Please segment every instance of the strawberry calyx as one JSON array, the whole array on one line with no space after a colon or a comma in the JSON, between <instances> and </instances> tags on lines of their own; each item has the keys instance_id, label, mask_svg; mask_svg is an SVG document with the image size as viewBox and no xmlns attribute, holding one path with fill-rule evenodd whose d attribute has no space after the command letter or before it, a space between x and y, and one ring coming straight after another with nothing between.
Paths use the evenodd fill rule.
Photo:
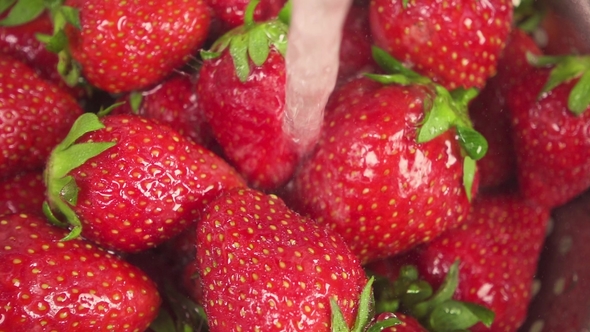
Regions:
<instances>
[{"instance_id":1,"label":"strawberry calyx","mask_svg":"<svg viewBox=\"0 0 590 332\"><path fill-rule=\"evenodd\" d=\"M451 266L444 281L435 293L432 288L426 281L420 279L416 267L409 265L403 266L400 270L399 277L393 282L388 278L377 276L375 286L376 294L376 302L375 306L377 313L401 311L414 317L431 332L447 332L465 330L480 322L488 328L493 322L495 314L490 310L483 306L476 304L452 299L459 282L459 261L455 261Z\"/></svg>"},{"instance_id":2,"label":"strawberry calyx","mask_svg":"<svg viewBox=\"0 0 590 332\"><path fill-rule=\"evenodd\" d=\"M68 225L72 226L71 231L62 241L70 240L79 236L82 230L82 223L71 207L77 205L78 193L79 189L74 179L69 173L76 168L115 145L115 142L95 142L75 143L79 138L88 133L101 129L105 127L96 115L92 113L85 113L76 120L68 134L61 143L57 145L50 155L44 175L45 183L47 187L47 200L43 205L43 210L50 221L58 226L64 227ZM56 216L55 212L61 213L68 223L63 222Z\"/></svg>"},{"instance_id":3,"label":"strawberry calyx","mask_svg":"<svg viewBox=\"0 0 590 332\"><path fill-rule=\"evenodd\" d=\"M538 97L540 99L547 93L563 83L579 78L579 81L575 84L570 93L568 99L568 109L575 115L580 115L586 111L590 105L590 56L564 55L566 56L537 56L527 52L527 59L530 64L536 67L552 67L547 81Z\"/></svg>"},{"instance_id":4,"label":"strawberry calyx","mask_svg":"<svg viewBox=\"0 0 590 332\"><path fill-rule=\"evenodd\" d=\"M374 303L373 294L373 288L372 288L375 278L371 277L361 293L358 305L358 312L352 329L349 328L335 299L331 298L330 300L332 316L331 319L331 332L361 332L365 331L370 332L378 332L385 328L400 324L401 322L396 318L392 318L382 321L377 324L373 325L367 329L367 327L371 321L374 315L374 311L372 307Z\"/></svg>"},{"instance_id":5,"label":"strawberry calyx","mask_svg":"<svg viewBox=\"0 0 590 332\"><path fill-rule=\"evenodd\" d=\"M261 0L254 0L249 3L244 15L245 24L231 30L221 37L211 46L210 50L202 50L200 53L203 60L211 60L220 57L224 50L228 49L234 63L236 74L241 82L245 82L249 77L251 70L249 62L250 60L257 66L263 65L266 61L270 52L270 47L273 47L284 57L286 53L288 26L281 19L276 19L259 23L254 21L253 16L256 6Z\"/></svg>"},{"instance_id":6,"label":"strawberry calyx","mask_svg":"<svg viewBox=\"0 0 590 332\"><path fill-rule=\"evenodd\" d=\"M451 91L406 67L382 49L374 46L372 50L374 59L388 74L366 74L367 77L383 84L390 84L409 85L413 84L429 86L434 92L431 97L424 101L424 107L425 117L418 129L417 136L417 143L425 143L437 137L453 127L456 132L456 138L462 149L464 160L464 170L463 181L468 199L471 200L471 194L476 168L476 161L484 157L488 149L487 140L478 132L474 129L468 114L468 104L479 93L475 88L467 89L459 88Z\"/></svg>"},{"instance_id":7,"label":"strawberry calyx","mask_svg":"<svg viewBox=\"0 0 590 332\"><path fill-rule=\"evenodd\" d=\"M207 319L203 307L197 304L176 289L176 288L170 281L163 283L163 304L155 320L151 323L149 328L154 332L183 332L202 331L207 324Z\"/></svg>"},{"instance_id":8,"label":"strawberry calyx","mask_svg":"<svg viewBox=\"0 0 590 332\"><path fill-rule=\"evenodd\" d=\"M5 26L9 27L21 25L32 21L39 17L45 10L49 11L53 24L53 35L37 33L36 38L46 46L48 51L58 54L58 61L57 70L68 86L72 87L81 83L81 67L72 59L68 49L68 39L65 32L65 27L69 24L73 26L77 29L81 29L79 14L79 10L73 7L63 5L63 0L9 0L5 1L0 1L0 15L4 14L9 9L8 13L0 22L0 26Z\"/></svg>"}]
</instances>

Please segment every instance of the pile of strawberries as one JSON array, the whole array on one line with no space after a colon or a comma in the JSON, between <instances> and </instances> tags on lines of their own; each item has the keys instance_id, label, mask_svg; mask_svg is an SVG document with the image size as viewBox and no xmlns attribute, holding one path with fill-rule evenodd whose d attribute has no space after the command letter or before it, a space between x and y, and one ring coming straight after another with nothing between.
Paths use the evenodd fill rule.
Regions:
<instances>
[{"instance_id":1,"label":"pile of strawberries","mask_svg":"<svg viewBox=\"0 0 590 332\"><path fill-rule=\"evenodd\" d=\"M283 0L184 0L180 1L10 0L0 2L0 167L2 174L0 216L0 332L39 331L355 331L517 331L524 321L535 290L534 277L552 211L590 189L590 57L555 53L551 38L544 52L524 29L541 14L525 0L515 9L512 0L385 0L355 1L344 24L337 85L326 107L320 139L306 154L284 131L287 39L291 4Z\"/></svg>"}]
</instances>

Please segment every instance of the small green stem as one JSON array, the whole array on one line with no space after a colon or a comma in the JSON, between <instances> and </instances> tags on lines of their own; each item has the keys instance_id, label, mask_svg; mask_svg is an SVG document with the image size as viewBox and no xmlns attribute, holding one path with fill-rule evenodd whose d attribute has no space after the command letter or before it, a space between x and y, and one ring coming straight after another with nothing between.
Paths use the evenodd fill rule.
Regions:
<instances>
[{"instance_id":1,"label":"small green stem","mask_svg":"<svg viewBox=\"0 0 590 332\"><path fill-rule=\"evenodd\" d=\"M254 18L254 13L257 6L260 1L261 0L251 0L246 8L244 15L244 25L247 27L252 25L255 23Z\"/></svg>"},{"instance_id":2,"label":"small green stem","mask_svg":"<svg viewBox=\"0 0 590 332\"><path fill-rule=\"evenodd\" d=\"M291 17L292 5L292 1L288 0L280 11L278 15L279 20L286 24L286 25L290 25Z\"/></svg>"}]
</instances>

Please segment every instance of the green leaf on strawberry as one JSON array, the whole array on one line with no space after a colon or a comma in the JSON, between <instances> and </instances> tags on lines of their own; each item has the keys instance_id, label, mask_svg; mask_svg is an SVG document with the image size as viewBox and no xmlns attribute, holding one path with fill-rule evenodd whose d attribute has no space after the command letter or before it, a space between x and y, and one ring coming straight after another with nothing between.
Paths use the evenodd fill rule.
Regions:
<instances>
[{"instance_id":1,"label":"green leaf on strawberry","mask_svg":"<svg viewBox=\"0 0 590 332\"><path fill-rule=\"evenodd\" d=\"M439 289L433 294L429 284L419 278L416 267L409 265L403 266L400 270L399 277L393 282L383 277L377 277L379 281L376 285L376 308L378 313L382 313L380 303L395 300L399 301L399 306L396 310L409 313L423 324L429 331L438 332L463 331L480 322L488 327L493 323L494 313L485 307L472 303L457 301L452 299L459 282L459 260L455 262L450 268L446 277Z\"/></svg>"},{"instance_id":2,"label":"green leaf on strawberry","mask_svg":"<svg viewBox=\"0 0 590 332\"><path fill-rule=\"evenodd\" d=\"M0 2L0 13L4 12L8 8L14 4L10 11L8 15L0 21L0 26L5 26L9 27L16 26L29 22L40 16L45 9L44 0L20 0L16 1L6 1Z\"/></svg>"},{"instance_id":3,"label":"green leaf on strawberry","mask_svg":"<svg viewBox=\"0 0 590 332\"><path fill-rule=\"evenodd\" d=\"M545 93L549 92L561 84L575 79L579 79L571 91L568 100L568 107L571 112L576 115L582 114L590 105L590 57L586 56L576 56L572 55L560 56L536 56L529 53L527 55L528 62L537 67L552 67L549 77L546 83L539 94L540 99Z\"/></svg>"},{"instance_id":4,"label":"green leaf on strawberry","mask_svg":"<svg viewBox=\"0 0 590 332\"><path fill-rule=\"evenodd\" d=\"M53 213L53 209L62 213L66 219L73 227L69 235L62 240L69 240L77 237L81 232L82 227L81 222L70 206L76 206L77 200L78 188L73 178L68 175L69 172L85 163L89 159L102 153L115 145L115 142L106 142L74 143L80 138L87 133L104 128L97 115L90 113L85 113L76 120L67 136L53 151L49 159L45 173L45 180L47 187L48 202L45 203L44 210L49 219L58 225L64 225Z\"/></svg>"},{"instance_id":5,"label":"green leaf on strawberry","mask_svg":"<svg viewBox=\"0 0 590 332\"><path fill-rule=\"evenodd\" d=\"M4 13L7 9L11 7L16 1L17 0L0 0L0 14Z\"/></svg>"},{"instance_id":6,"label":"green leaf on strawberry","mask_svg":"<svg viewBox=\"0 0 590 332\"><path fill-rule=\"evenodd\" d=\"M375 278L371 277L364 288L359 299L358 310L357 316L354 325L352 329L349 329L340 309L337 304L335 299L330 299L331 311L332 311L331 332L361 332L365 331L373 315L373 311L370 309L373 303L372 288ZM366 332L380 331L385 328L397 325L401 323L398 319L393 318L381 322L378 326L372 325Z\"/></svg>"},{"instance_id":7,"label":"green leaf on strawberry","mask_svg":"<svg viewBox=\"0 0 590 332\"><path fill-rule=\"evenodd\" d=\"M211 46L210 50L201 51L201 56L205 61L217 58L228 48L234 63L236 74L241 82L245 82L249 77L251 70L249 62L252 61L256 66L260 66L265 63L270 52L270 47L274 47L281 55L285 56L286 52L288 26L284 22L279 19L259 23L254 21L253 16L254 10L260 0L254 0L249 3L244 16L245 24L230 31L221 37Z\"/></svg>"},{"instance_id":8,"label":"green leaf on strawberry","mask_svg":"<svg viewBox=\"0 0 590 332\"><path fill-rule=\"evenodd\" d=\"M427 143L453 127L457 133L456 137L464 152L464 168L463 181L469 200L471 200L471 191L476 170L475 161L484 157L488 149L488 144L485 138L474 129L468 114L468 104L479 93L475 88L467 89L459 88L451 91L423 76L406 67L387 52L377 47L372 47L374 60L389 74L384 75L366 74L365 76L371 79L384 84L395 84L406 85L415 84L429 86L434 90L431 100L424 100L424 119L417 132L417 143Z\"/></svg>"}]
</instances>

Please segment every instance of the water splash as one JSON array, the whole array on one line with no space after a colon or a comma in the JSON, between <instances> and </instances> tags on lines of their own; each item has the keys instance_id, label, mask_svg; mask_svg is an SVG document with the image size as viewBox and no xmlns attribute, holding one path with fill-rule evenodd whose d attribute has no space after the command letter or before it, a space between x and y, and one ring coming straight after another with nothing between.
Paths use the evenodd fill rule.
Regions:
<instances>
[{"instance_id":1,"label":"water splash","mask_svg":"<svg viewBox=\"0 0 590 332\"><path fill-rule=\"evenodd\" d=\"M283 125L284 132L290 136L298 146L300 154L306 154L313 147L319 136L323 118L324 107L335 85L339 62L339 49L342 36L342 27L352 0L293 0L292 13L286 58L287 72L286 100L287 108Z\"/></svg>"}]
</instances>

